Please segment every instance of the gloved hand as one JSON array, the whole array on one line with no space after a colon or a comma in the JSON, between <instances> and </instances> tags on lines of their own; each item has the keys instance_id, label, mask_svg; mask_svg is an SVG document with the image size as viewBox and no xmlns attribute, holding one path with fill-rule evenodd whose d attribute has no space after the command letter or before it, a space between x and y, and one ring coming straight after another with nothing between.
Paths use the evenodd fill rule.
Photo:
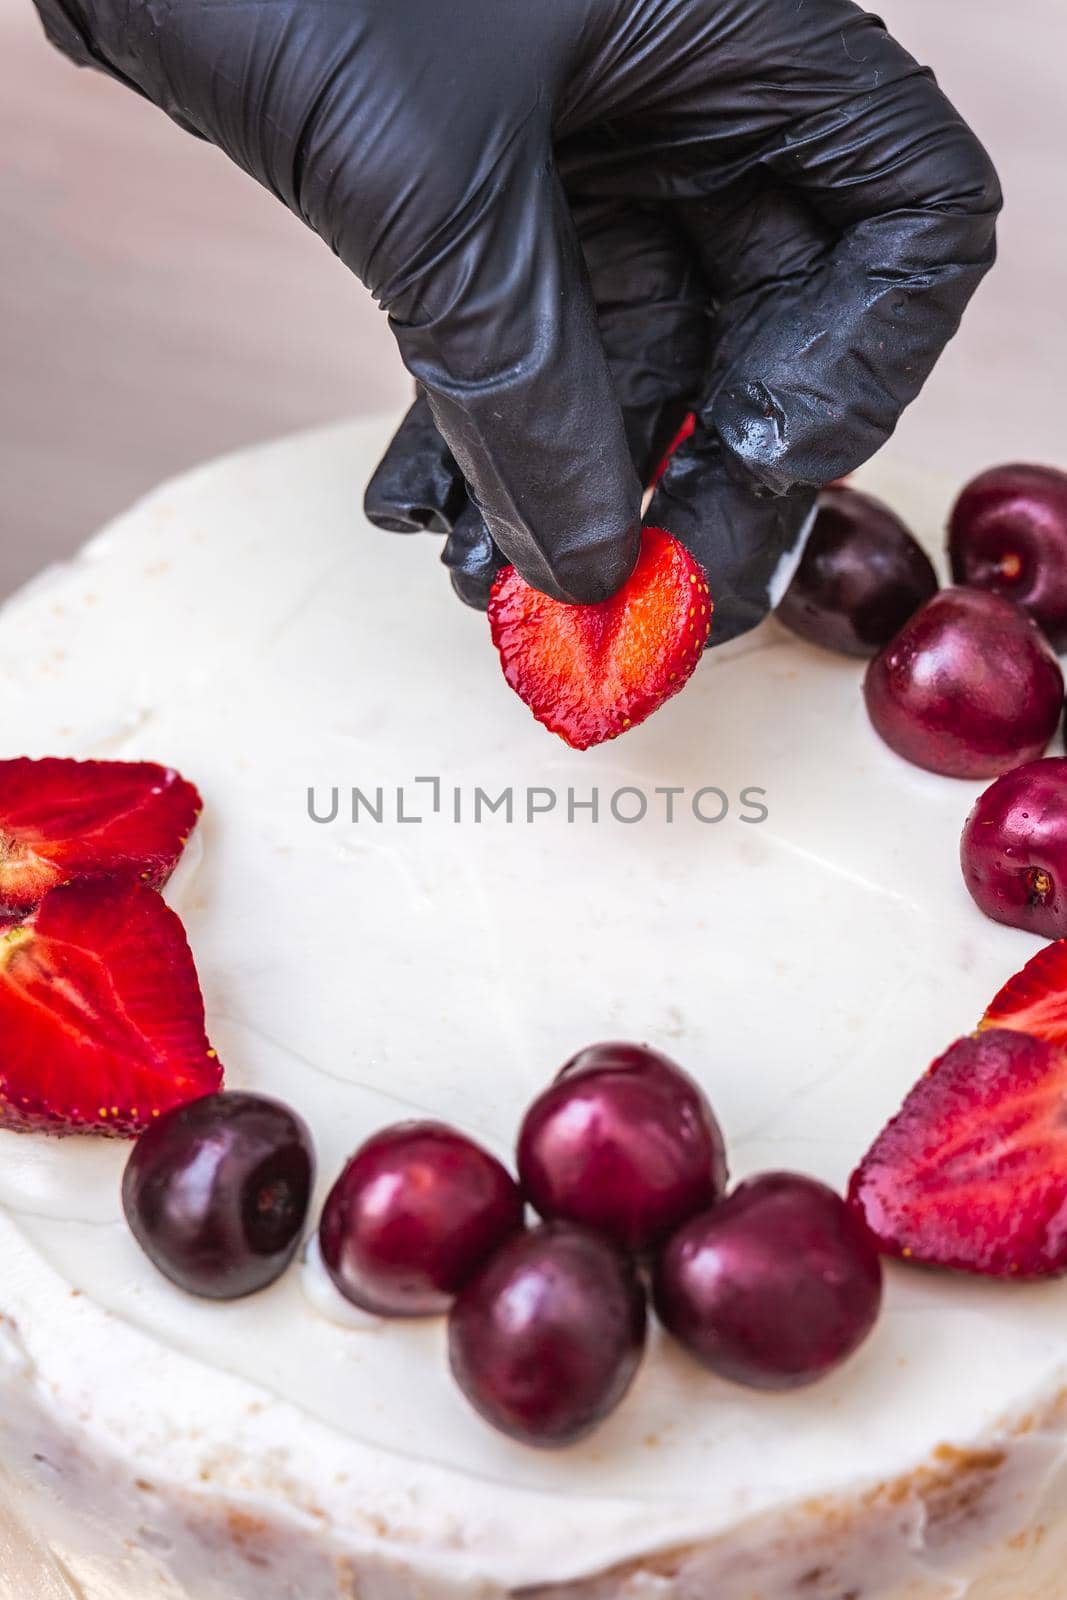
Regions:
<instances>
[{"instance_id":1,"label":"gloved hand","mask_svg":"<svg viewBox=\"0 0 1067 1600\"><path fill-rule=\"evenodd\" d=\"M797 546L818 486L856 467L878 447L923 383L993 256L999 185L985 153L929 76L851 0L145 0L36 0L51 38L72 56L114 73L229 154L316 229L384 306L420 396L368 492L369 515L384 526L441 528L460 594L482 604L500 551L535 585L568 601L599 600L625 580L637 553L642 483L690 405L700 422L659 486L649 518L681 536L705 565L716 601L716 643L754 624Z\"/></svg>"}]
</instances>

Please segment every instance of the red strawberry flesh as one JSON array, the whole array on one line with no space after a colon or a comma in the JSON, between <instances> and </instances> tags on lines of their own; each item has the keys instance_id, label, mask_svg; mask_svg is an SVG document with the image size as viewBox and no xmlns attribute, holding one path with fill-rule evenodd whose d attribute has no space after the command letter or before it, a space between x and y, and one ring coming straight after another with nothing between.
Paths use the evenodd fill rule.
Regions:
<instances>
[{"instance_id":1,"label":"red strawberry flesh","mask_svg":"<svg viewBox=\"0 0 1067 1600\"><path fill-rule=\"evenodd\" d=\"M64 886L48 892L38 910L21 924L8 918L0 927L0 1127L132 1136L165 1110L218 1089L223 1071L205 1034L202 996L182 923L154 890L140 884L97 881Z\"/></svg>"},{"instance_id":2,"label":"red strawberry flesh","mask_svg":"<svg viewBox=\"0 0 1067 1600\"><path fill-rule=\"evenodd\" d=\"M53 887L81 878L118 876L161 887L172 872L202 807L197 790L176 772L153 763L19 758L0 762L0 908L28 911Z\"/></svg>"},{"instance_id":3,"label":"red strawberry flesh","mask_svg":"<svg viewBox=\"0 0 1067 1600\"><path fill-rule=\"evenodd\" d=\"M1009 1029L1029 1034L1048 1043L1067 1047L1067 940L1058 940L1041 949L996 995L979 1025L980 1029Z\"/></svg>"},{"instance_id":4,"label":"red strawberry flesh","mask_svg":"<svg viewBox=\"0 0 1067 1600\"><path fill-rule=\"evenodd\" d=\"M490 626L506 679L541 723L578 750L617 736L648 717L684 686L700 658L710 629L712 605L703 569L679 542L663 530L646 527L635 571L615 596L592 606L571 606L555 600L532 588L511 566L500 571L489 604Z\"/></svg>"},{"instance_id":5,"label":"red strawberry flesh","mask_svg":"<svg viewBox=\"0 0 1067 1600\"><path fill-rule=\"evenodd\" d=\"M999 1278L1040 1278L1067 1271L1067 1051L1046 1041L1007 1029L989 1028L957 1042L933 1064L874 1143L851 1179L849 1195L884 1253L917 1263Z\"/></svg>"}]
</instances>

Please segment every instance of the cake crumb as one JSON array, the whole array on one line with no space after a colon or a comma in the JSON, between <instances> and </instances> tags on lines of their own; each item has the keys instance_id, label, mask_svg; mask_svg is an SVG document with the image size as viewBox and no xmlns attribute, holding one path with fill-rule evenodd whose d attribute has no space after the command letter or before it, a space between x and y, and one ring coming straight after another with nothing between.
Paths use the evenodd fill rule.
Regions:
<instances>
[{"instance_id":1,"label":"cake crumb","mask_svg":"<svg viewBox=\"0 0 1067 1600\"><path fill-rule=\"evenodd\" d=\"M236 1506L229 1506L226 1511L226 1522L231 1537L237 1545L262 1540L268 1531L268 1525L262 1517L258 1517Z\"/></svg>"}]
</instances>

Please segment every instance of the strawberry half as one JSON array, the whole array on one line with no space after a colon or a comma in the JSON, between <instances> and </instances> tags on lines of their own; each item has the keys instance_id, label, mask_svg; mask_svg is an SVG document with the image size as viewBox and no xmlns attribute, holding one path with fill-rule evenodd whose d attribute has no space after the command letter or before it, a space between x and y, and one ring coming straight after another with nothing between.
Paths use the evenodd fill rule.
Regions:
<instances>
[{"instance_id":1,"label":"strawberry half","mask_svg":"<svg viewBox=\"0 0 1067 1600\"><path fill-rule=\"evenodd\" d=\"M991 1028L957 1042L931 1066L868 1152L850 1181L849 1195L884 1253L919 1263L1001 1278L1038 1278L1067 1271L1067 1053L1058 1046L1016 1031Z\"/></svg>"},{"instance_id":2,"label":"strawberry half","mask_svg":"<svg viewBox=\"0 0 1067 1600\"><path fill-rule=\"evenodd\" d=\"M616 595L595 605L573 606L551 599L530 586L512 566L502 569L495 580L489 604L490 628L508 684L527 704L539 722L580 750L614 737L643 721L683 687L699 660L710 629L712 605L702 567L674 537L661 529L645 528L635 570Z\"/></svg>"},{"instance_id":3,"label":"strawberry half","mask_svg":"<svg viewBox=\"0 0 1067 1600\"><path fill-rule=\"evenodd\" d=\"M990 1028L1010 1029L1027 1033L1050 1043L1067 1046L1067 940L1057 940L1044 948L998 992L979 1025L980 1031Z\"/></svg>"},{"instance_id":4,"label":"strawberry half","mask_svg":"<svg viewBox=\"0 0 1067 1600\"><path fill-rule=\"evenodd\" d=\"M156 891L141 885L97 880L52 889L29 919L0 923L0 1125L16 1129L134 1135L164 1110L218 1089L223 1072L205 1034L203 1000L182 923Z\"/></svg>"},{"instance_id":5,"label":"strawberry half","mask_svg":"<svg viewBox=\"0 0 1067 1600\"><path fill-rule=\"evenodd\" d=\"M50 888L79 878L116 875L140 879L156 888L167 882L203 805L196 789L176 772L153 763L19 758L0 762L0 907L18 911L30 910Z\"/></svg>"}]
</instances>

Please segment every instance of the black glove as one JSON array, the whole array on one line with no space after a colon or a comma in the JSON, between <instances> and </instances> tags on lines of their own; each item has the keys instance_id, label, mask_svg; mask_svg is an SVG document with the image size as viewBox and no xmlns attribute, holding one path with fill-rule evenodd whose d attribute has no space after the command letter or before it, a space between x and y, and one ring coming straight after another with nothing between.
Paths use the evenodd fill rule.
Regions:
<instances>
[{"instance_id":1,"label":"black glove","mask_svg":"<svg viewBox=\"0 0 1067 1600\"><path fill-rule=\"evenodd\" d=\"M95 0L37 0L51 38L76 59L105 67L224 150L314 227L382 303L422 395L370 488L367 510L379 523L451 530L446 556L463 597L482 604L498 548L538 587L567 600L599 600L625 579L637 552L641 485L688 406L701 420L658 489L649 517L684 538L705 565L717 604L715 641L750 627L768 607L768 585L797 544L817 486L857 466L877 448L920 388L993 256L999 189L987 156L926 73L851 0Z\"/></svg>"}]
</instances>

